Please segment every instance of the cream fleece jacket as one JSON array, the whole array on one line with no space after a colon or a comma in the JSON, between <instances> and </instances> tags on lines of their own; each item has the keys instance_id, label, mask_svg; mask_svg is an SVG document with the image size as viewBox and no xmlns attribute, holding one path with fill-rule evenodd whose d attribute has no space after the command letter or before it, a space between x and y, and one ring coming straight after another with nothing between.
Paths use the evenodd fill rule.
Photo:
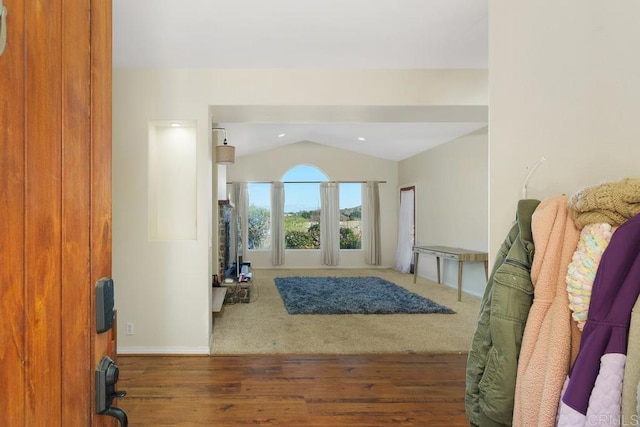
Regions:
<instances>
[{"instance_id":1,"label":"cream fleece jacket","mask_svg":"<svg viewBox=\"0 0 640 427\"><path fill-rule=\"evenodd\" d=\"M570 367L577 355L579 348L580 331L571 318L565 280L568 266L577 247L581 231L576 227L567 205L567 196L561 195L543 200L534 213L532 220L532 229L535 248L531 276L534 287L534 299L525 328L518 366L515 394L513 426L550 427L554 426L562 388Z\"/></svg>"}]
</instances>

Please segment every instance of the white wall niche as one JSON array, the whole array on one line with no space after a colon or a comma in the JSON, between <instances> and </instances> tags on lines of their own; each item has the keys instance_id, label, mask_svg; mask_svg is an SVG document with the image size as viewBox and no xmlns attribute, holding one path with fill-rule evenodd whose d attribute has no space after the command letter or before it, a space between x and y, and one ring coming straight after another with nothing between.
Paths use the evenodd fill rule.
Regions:
<instances>
[{"instance_id":1,"label":"white wall niche","mask_svg":"<svg viewBox=\"0 0 640 427\"><path fill-rule=\"evenodd\" d=\"M195 121L174 120L170 121L153 121L149 123L148 130L148 236L150 241L191 240L197 240L197 134Z\"/></svg>"}]
</instances>

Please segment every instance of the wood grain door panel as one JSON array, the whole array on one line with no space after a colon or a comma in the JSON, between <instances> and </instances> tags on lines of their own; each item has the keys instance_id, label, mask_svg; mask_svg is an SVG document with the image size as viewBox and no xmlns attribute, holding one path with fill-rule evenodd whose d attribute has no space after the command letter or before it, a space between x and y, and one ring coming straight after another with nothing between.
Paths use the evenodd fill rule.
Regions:
<instances>
[{"instance_id":1,"label":"wood grain door panel","mask_svg":"<svg viewBox=\"0 0 640 427\"><path fill-rule=\"evenodd\" d=\"M90 221L91 237L91 283L95 284L101 277L110 277L112 270L112 122L112 44L112 29L111 22L112 12L111 1L92 0L90 17L91 21L91 44L92 48L91 63L91 141L91 217ZM103 355L107 355L116 361L115 335L116 324L108 333L95 334L95 288L92 287L92 365L94 370ZM104 427L117 425L117 421L112 418L95 414L95 401L92 400L92 425ZM95 392L94 382L92 382L92 398ZM117 280L114 285L117 289Z\"/></svg>"},{"instance_id":2,"label":"wood grain door panel","mask_svg":"<svg viewBox=\"0 0 640 427\"><path fill-rule=\"evenodd\" d=\"M2 288L0 327L0 380L5 391L0 402L0 426L113 426L118 423L112 418L94 414L94 370L103 354L115 357L112 331L97 335L95 328L95 281L111 274L111 4L109 0L3 0L8 12L6 49L0 60L0 203L2 215L0 222L0 281Z\"/></svg>"},{"instance_id":3,"label":"wood grain door panel","mask_svg":"<svg viewBox=\"0 0 640 427\"><path fill-rule=\"evenodd\" d=\"M43 2L26 2L25 7L26 62L25 109L25 239L26 333L27 357L26 373L27 381L27 400L26 425L41 425L43 419L61 420L61 402L60 385L62 381L61 314L60 310L61 260L61 192L62 184L61 153L62 115L61 101L61 39L60 0ZM56 390L52 393L43 393L42 390Z\"/></svg>"},{"instance_id":4,"label":"wood grain door panel","mask_svg":"<svg viewBox=\"0 0 640 427\"><path fill-rule=\"evenodd\" d=\"M2 215L0 222L0 286L1 293L0 304L0 383L10 393L3 393L3 397L0 401L0 424L20 426L25 425L25 366L26 362L25 345L26 322L25 315L25 285L24 272L25 258L23 245L24 233L25 175L24 171L25 157L23 142L25 138L24 113L24 101L25 83L23 71L24 65L24 16L22 8L11 7L16 3L9 0L4 0L11 14L11 19L7 21L9 28L10 41L0 59L0 132L0 211Z\"/></svg>"}]
</instances>

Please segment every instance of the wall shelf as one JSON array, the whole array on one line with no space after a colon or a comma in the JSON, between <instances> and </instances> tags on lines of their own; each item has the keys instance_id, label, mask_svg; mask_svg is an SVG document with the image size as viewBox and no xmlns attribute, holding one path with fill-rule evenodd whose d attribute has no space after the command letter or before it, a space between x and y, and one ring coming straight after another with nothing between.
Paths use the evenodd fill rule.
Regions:
<instances>
[{"instance_id":1,"label":"wall shelf","mask_svg":"<svg viewBox=\"0 0 640 427\"><path fill-rule=\"evenodd\" d=\"M222 286L220 287L213 287L212 298L213 302L212 303L212 312L220 312L222 308L227 291L227 287Z\"/></svg>"}]
</instances>

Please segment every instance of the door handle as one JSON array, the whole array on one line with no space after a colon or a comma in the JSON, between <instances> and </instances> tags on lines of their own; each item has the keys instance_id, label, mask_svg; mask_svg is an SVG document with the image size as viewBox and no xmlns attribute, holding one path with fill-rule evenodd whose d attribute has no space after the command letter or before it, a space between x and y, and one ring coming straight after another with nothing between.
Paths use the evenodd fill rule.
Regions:
<instances>
[{"instance_id":1,"label":"door handle","mask_svg":"<svg viewBox=\"0 0 640 427\"><path fill-rule=\"evenodd\" d=\"M116 385L119 375L119 369L112 359L107 356L103 356L95 373L96 383L95 387L96 391L96 413L113 417L119 420L121 427L128 427L128 420L125 411L112 405L114 399L120 397L125 397L126 391L116 391Z\"/></svg>"},{"instance_id":2,"label":"door handle","mask_svg":"<svg viewBox=\"0 0 640 427\"><path fill-rule=\"evenodd\" d=\"M128 427L128 420L127 415L123 409L115 407L111 407L104 412L104 415L107 415L116 418L119 422L121 426L122 427Z\"/></svg>"},{"instance_id":3,"label":"door handle","mask_svg":"<svg viewBox=\"0 0 640 427\"><path fill-rule=\"evenodd\" d=\"M3 4L3 0L0 0L0 56L3 53L6 46L7 33L6 24L7 9Z\"/></svg>"}]
</instances>

